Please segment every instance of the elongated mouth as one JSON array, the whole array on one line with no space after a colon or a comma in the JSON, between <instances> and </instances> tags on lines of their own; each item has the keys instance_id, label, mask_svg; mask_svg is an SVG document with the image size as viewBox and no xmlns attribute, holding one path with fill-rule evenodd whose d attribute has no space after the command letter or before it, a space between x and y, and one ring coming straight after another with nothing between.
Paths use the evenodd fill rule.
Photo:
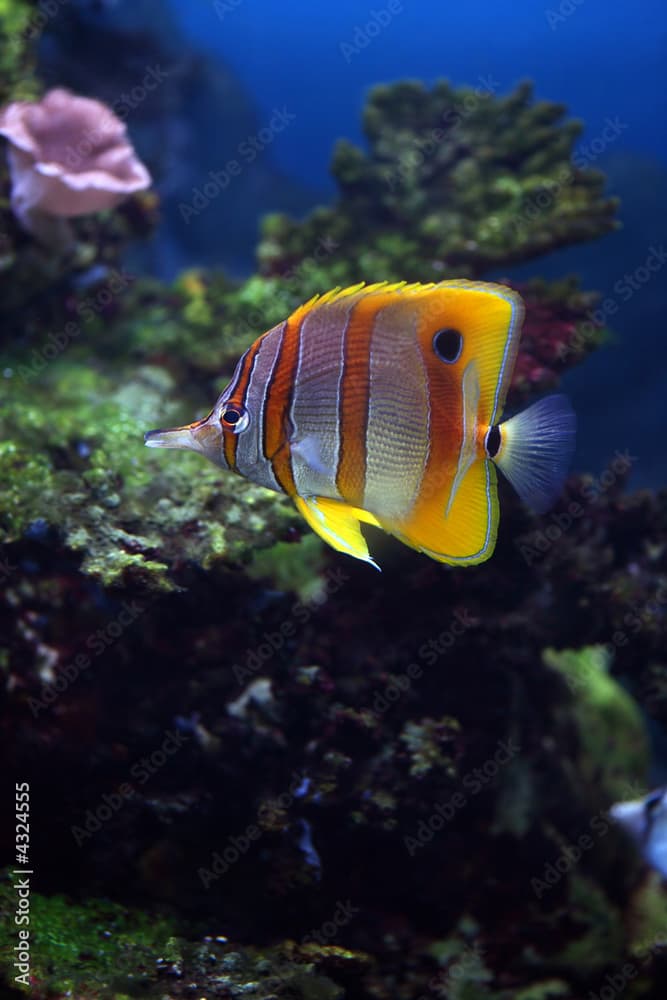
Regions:
<instances>
[{"instance_id":1,"label":"elongated mouth","mask_svg":"<svg viewBox=\"0 0 667 1000\"><path fill-rule=\"evenodd\" d=\"M211 434L215 429L210 421L211 413L206 418L184 426L168 429L157 429L146 432L144 436L144 442L147 447L154 448L164 448L195 451L197 452L206 453L206 445Z\"/></svg>"},{"instance_id":2,"label":"elongated mouth","mask_svg":"<svg viewBox=\"0 0 667 1000\"><path fill-rule=\"evenodd\" d=\"M144 442L147 447L156 448L164 448L193 450L200 450L200 446L193 435L191 427L186 425L182 427L170 429L157 429L149 431L144 435Z\"/></svg>"},{"instance_id":3,"label":"elongated mouth","mask_svg":"<svg viewBox=\"0 0 667 1000\"><path fill-rule=\"evenodd\" d=\"M646 820L644 807L641 801L635 800L613 804L609 811L611 817L633 837L640 843L645 841L650 831L650 825Z\"/></svg>"}]
</instances>

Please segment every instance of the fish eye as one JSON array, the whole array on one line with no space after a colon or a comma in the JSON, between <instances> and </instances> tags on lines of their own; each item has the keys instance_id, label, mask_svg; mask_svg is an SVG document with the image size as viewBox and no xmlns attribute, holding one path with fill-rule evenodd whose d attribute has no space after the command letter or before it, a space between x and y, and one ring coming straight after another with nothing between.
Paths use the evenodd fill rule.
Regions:
<instances>
[{"instance_id":1,"label":"fish eye","mask_svg":"<svg viewBox=\"0 0 667 1000\"><path fill-rule=\"evenodd\" d=\"M236 434L241 432L246 429L249 423L249 414L241 405L228 405L221 413L220 418L222 425Z\"/></svg>"},{"instance_id":2,"label":"fish eye","mask_svg":"<svg viewBox=\"0 0 667 1000\"><path fill-rule=\"evenodd\" d=\"M664 789L658 789L650 794L645 800L644 806L646 814L650 816L656 811L663 798L664 793Z\"/></svg>"},{"instance_id":3,"label":"fish eye","mask_svg":"<svg viewBox=\"0 0 667 1000\"><path fill-rule=\"evenodd\" d=\"M433 347L436 354L442 361L449 364L454 363L460 356L463 345L463 337L460 331L453 328L443 328L435 333L433 340Z\"/></svg>"}]
</instances>

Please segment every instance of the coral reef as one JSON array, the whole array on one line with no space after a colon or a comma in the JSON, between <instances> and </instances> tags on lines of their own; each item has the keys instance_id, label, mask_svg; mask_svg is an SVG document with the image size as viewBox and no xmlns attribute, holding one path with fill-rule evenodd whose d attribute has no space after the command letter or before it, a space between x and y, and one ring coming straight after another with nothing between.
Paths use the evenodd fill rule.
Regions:
<instances>
[{"instance_id":1,"label":"coral reef","mask_svg":"<svg viewBox=\"0 0 667 1000\"><path fill-rule=\"evenodd\" d=\"M456 90L443 80L429 90L417 81L374 88L364 111L364 129L370 149L367 154L343 140L337 145L331 170L340 188L340 200L330 208L318 208L301 224L279 215L266 220L258 254L263 273L283 275L332 241L345 250L336 272L336 282L347 284L360 280L439 280L444 275L478 277L492 267L524 261L562 246L595 238L613 229L616 202L603 196L604 176L598 171L576 167L572 158L574 144L583 129L580 121L561 122L566 108L548 101L533 101L531 84L525 82L504 98L495 97L492 87Z\"/></svg>"},{"instance_id":2,"label":"coral reef","mask_svg":"<svg viewBox=\"0 0 667 1000\"><path fill-rule=\"evenodd\" d=\"M356 280L476 275L609 230L614 215L598 174L569 166L576 124L560 124L561 107L532 101L526 86L507 97L404 84L376 91L366 113L369 157L342 145L333 161L342 200L299 223L269 219L260 248L261 273L239 284L220 274L189 270L169 286L131 273L124 255L129 239L150 231L156 203L140 195L110 215L78 221L71 257L52 262L10 220L4 173L0 211L7 238L0 281L3 336L0 376L0 658L3 679L0 751L7 771L31 786L33 994L37 997L208 997L511 1000L582 997L622 980L626 997L661 996L667 984L666 893L607 814L612 801L646 791L648 760L644 714L667 724L667 662L665 656L667 496L623 491L633 456L614 453L596 476L573 477L555 512L538 519L506 491L495 558L480 568L448 570L377 534L382 575L324 548L282 499L191 457L145 451L142 431L204 414L248 343L315 291ZM567 281L519 285L527 303L526 330L512 388L513 404L552 385L606 336L596 316L596 296ZM12 985L11 876L0 887L2 971ZM0 28L18 9L0 0ZM2 68L8 98L16 98L15 77ZM2 859L11 867L11 839L3 834Z\"/></svg>"}]
</instances>

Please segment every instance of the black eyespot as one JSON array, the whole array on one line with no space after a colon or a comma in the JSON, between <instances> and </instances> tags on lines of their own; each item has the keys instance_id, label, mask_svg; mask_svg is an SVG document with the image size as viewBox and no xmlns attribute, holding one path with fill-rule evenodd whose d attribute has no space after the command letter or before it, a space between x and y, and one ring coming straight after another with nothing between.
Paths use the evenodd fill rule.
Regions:
<instances>
[{"instance_id":1,"label":"black eyespot","mask_svg":"<svg viewBox=\"0 0 667 1000\"><path fill-rule=\"evenodd\" d=\"M443 361L450 364L455 362L459 357L461 353L463 345L463 336L459 331L453 328L445 328L435 333L433 340L433 345L436 355Z\"/></svg>"},{"instance_id":2,"label":"black eyespot","mask_svg":"<svg viewBox=\"0 0 667 1000\"><path fill-rule=\"evenodd\" d=\"M485 443L485 447L486 453L489 458L494 458L498 453L501 443L501 434L499 426L492 426L487 433Z\"/></svg>"},{"instance_id":3,"label":"black eyespot","mask_svg":"<svg viewBox=\"0 0 667 1000\"><path fill-rule=\"evenodd\" d=\"M249 416L247 412L244 408L239 406L230 405L221 411L220 417L221 423L230 430L235 433L239 433L247 427L249 422Z\"/></svg>"}]
</instances>

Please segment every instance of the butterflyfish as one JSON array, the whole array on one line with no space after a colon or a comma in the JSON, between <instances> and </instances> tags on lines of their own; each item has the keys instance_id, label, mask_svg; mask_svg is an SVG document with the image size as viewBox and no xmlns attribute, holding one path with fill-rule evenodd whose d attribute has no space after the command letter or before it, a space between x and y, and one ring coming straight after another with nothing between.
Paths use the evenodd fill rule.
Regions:
<instances>
[{"instance_id":1,"label":"butterflyfish","mask_svg":"<svg viewBox=\"0 0 667 1000\"><path fill-rule=\"evenodd\" d=\"M374 525L440 562L456 565L478 564L492 556L496 540L499 515L496 468L500 468L522 499L539 512L547 511L561 491L574 446L575 416L566 397L549 396L503 422L501 417L516 358L524 313L521 296L506 286L460 279L427 284L381 283L337 289L311 299L255 341L240 359L232 378L207 417L178 428L147 432L144 442L150 447L192 450L259 485L287 494L313 530L335 549L373 564L360 523Z\"/></svg>"},{"instance_id":2,"label":"butterflyfish","mask_svg":"<svg viewBox=\"0 0 667 1000\"><path fill-rule=\"evenodd\" d=\"M647 862L667 880L667 787L660 787L640 799L615 803L610 810L610 815L630 836L635 842Z\"/></svg>"}]
</instances>

